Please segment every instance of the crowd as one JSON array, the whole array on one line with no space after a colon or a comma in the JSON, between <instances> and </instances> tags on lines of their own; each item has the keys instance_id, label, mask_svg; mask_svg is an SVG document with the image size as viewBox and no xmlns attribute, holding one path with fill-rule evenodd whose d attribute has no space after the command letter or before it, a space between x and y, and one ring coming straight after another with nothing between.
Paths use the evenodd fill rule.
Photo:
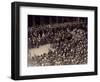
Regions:
<instances>
[{"instance_id":1,"label":"crowd","mask_svg":"<svg viewBox=\"0 0 100 82\"><path fill-rule=\"evenodd\" d=\"M33 63L32 61L34 67L35 66L43 66L56 65L79 64L86 64L87 62L87 44L88 46L87 37L87 24L83 23L65 23L61 24L45 25L40 25L29 28L28 33L28 45L29 43L28 47L31 48L37 48L42 45L48 44L52 44L51 45L54 50L54 51L50 50L48 51L50 52L42 54L39 56L35 55L32 57Z\"/></svg>"}]
</instances>

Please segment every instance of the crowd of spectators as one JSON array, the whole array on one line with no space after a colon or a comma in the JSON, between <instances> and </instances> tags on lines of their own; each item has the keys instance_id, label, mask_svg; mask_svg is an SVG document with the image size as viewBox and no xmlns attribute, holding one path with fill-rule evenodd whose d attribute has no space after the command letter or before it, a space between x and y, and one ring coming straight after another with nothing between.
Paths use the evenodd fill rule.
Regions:
<instances>
[{"instance_id":1,"label":"crowd of spectators","mask_svg":"<svg viewBox=\"0 0 100 82\"><path fill-rule=\"evenodd\" d=\"M64 23L60 24L46 25L39 25L31 27L28 28L28 45L29 49L32 48L40 48L38 47L46 44L51 44L51 46L54 50L55 51L50 50L48 51L50 52L39 55L36 55L32 56L32 60L33 66L42 66L59 65L64 65L81 64L86 64L87 62L87 49L88 45L87 34L87 24L85 23Z\"/></svg>"}]
</instances>

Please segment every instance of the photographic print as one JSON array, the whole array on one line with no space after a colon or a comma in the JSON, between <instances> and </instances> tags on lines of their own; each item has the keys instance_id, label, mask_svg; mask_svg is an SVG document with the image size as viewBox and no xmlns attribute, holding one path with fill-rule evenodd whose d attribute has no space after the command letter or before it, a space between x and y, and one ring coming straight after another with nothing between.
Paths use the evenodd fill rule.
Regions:
<instances>
[{"instance_id":1,"label":"photographic print","mask_svg":"<svg viewBox=\"0 0 100 82\"><path fill-rule=\"evenodd\" d=\"M83 64L87 64L88 54L88 48L87 50L88 44L87 35L88 30L87 32L88 25L87 27L88 21L87 17L72 17L50 16L44 16L32 15L28 15L28 66L44 66L61 65L70 65Z\"/></svg>"},{"instance_id":2,"label":"photographic print","mask_svg":"<svg viewBox=\"0 0 100 82\"><path fill-rule=\"evenodd\" d=\"M26 2L12 2L11 7L12 12L11 17L12 21L11 30L11 38L12 36L11 43L11 71L11 78L15 80L35 79L48 78L65 77L82 76L93 75L97 75L97 49L97 7L91 6L86 6L55 4L36 3Z\"/></svg>"}]
</instances>

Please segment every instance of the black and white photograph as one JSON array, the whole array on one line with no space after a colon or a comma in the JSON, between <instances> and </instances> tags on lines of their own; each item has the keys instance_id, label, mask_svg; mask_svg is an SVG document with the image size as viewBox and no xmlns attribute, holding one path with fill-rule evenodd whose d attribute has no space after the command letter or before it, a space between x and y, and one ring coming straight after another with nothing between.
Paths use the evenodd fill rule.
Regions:
<instances>
[{"instance_id":1,"label":"black and white photograph","mask_svg":"<svg viewBox=\"0 0 100 82\"><path fill-rule=\"evenodd\" d=\"M88 30L87 32L88 24L88 18L86 17L73 17L51 16L46 16L32 15L28 15L28 66L44 66L61 65L74 65L83 64L87 64L88 56L88 48L87 50L88 44Z\"/></svg>"},{"instance_id":2,"label":"black and white photograph","mask_svg":"<svg viewBox=\"0 0 100 82\"><path fill-rule=\"evenodd\" d=\"M11 19L12 29L11 36L12 40L11 57L11 78L15 80L35 79L48 78L67 77L80 76L97 75L97 30L97 7L93 6L70 5L58 4L35 3L27 2L13 2L11 7L12 12Z\"/></svg>"}]
</instances>

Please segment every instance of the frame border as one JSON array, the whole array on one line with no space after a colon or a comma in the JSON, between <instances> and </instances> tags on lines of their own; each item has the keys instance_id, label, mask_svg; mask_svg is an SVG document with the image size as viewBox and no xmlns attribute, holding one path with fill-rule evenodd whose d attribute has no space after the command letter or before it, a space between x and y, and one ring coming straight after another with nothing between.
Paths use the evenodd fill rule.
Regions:
<instances>
[{"instance_id":1,"label":"frame border","mask_svg":"<svg viewBox=\"0 0 100 82\"><path fill-rule=\"evenodd\" d=\"M98 30L97 27L98 22L97 19L98 16L97 15L98 12L97 7L93 6L82 6L78 5L80 6L74 5L66 5L56 4L40 3L23 2L22 2L12 2L11 5L11 78L14 80L18 80L33 79L49 78L67 77L80 76L96 75L97 75L98 71L97 72L98 68L97 61L98 61L97 58L98 60L97 53L98 52L97 45L98 45L97 40L97 36L98 38L97 33L98 35L97 30ZM19 16L20 11L20 7L22 6L37 7L43 7L54 8L73 9L77 9L90 10L94 10L95 14L94 13L95 17L94 15L95 18L94 23L94 47L95 45L94 50L94 55L95 53L94 62L94 72L88 72L72 73L54 74L38 75L22 76L20 76L20 53L19 55L20 49L20 26L19 28L20 24L20 19L19 21L20 15Z\"/></svg>"}]
</instances>

